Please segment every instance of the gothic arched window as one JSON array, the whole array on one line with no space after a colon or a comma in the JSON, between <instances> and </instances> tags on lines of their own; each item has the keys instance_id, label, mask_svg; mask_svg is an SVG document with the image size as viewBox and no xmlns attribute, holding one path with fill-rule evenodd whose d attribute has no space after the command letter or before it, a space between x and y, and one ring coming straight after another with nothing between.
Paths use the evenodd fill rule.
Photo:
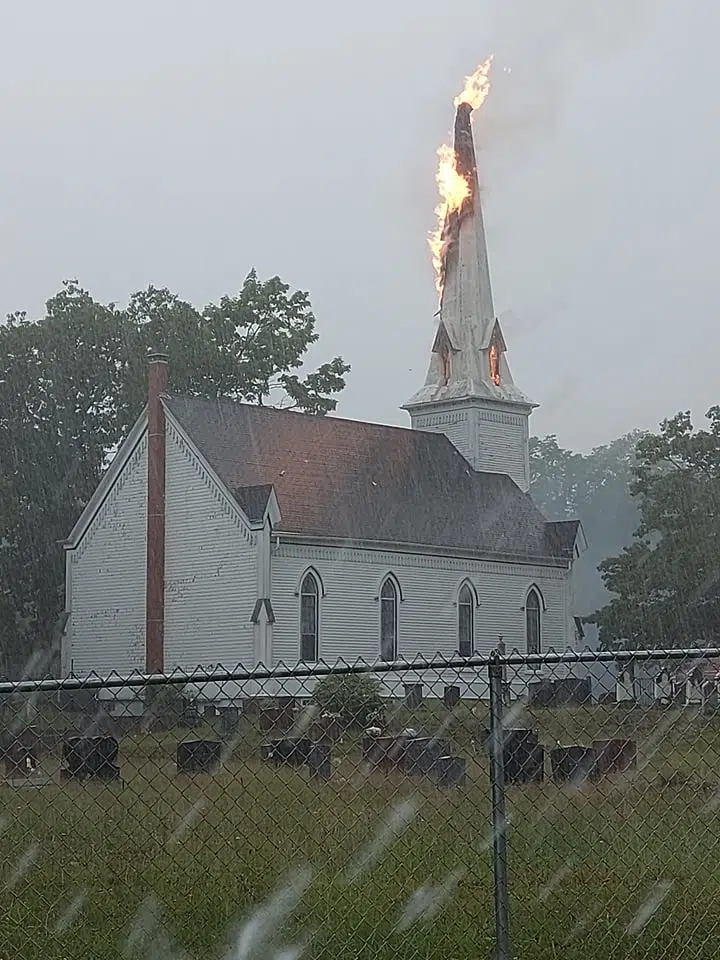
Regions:
<instances>
[{"instance_id":1,"label":"gothic arched window","mask_svg":"<svg viewBox=\"0 0 720 960\"><path fill-rule=\"evenodd\" d=\"M398 646L398 590L392 577L387 577L381 586L380 601L380 657L383 662L390 662L397 660Z\"/></svg>"},{"instance_id":2,"label":"gothic arched window","mask_svg":"<svg viewBox=\"0 0 720 960\"><path fill-rule=\"evenodd\" d=\"M466 582L460 589L458 601L458 648L460 656L465 657L472 656L474 641L474 617L475 599L471 587Z\"/></svg>"},{"instance_id":3,"label":"gothic arched window","mask_svg":"<svg viewBox=\"0 0 720 960\"><path fill-rule=\"evenodd\" d=\"M304 662L314 662L318 660L319 619L319 600L320 592L317 579L312 572L308 572L302 582L300 592L300 659Z\"/></svg>"},{"instance_id":4,"label":"gothic arched window","mask_svg":"<svg viewBox=\"0 0 720 960\"><path fill-rule=\"evenodd\" d=\"M541 601L538 591L532 587L527 596L525 607L526 621L526 649L528 654L540 654L542 644Z\"/></svg>"}]
</instances>

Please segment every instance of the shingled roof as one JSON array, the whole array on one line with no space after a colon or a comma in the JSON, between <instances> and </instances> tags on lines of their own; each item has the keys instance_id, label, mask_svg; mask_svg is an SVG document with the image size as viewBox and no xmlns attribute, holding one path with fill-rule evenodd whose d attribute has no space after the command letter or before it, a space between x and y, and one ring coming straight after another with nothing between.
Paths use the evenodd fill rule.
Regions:
<instances>
[{"instance_id":1,"label":"shingled roof","mask_svg":"<svg viewBox=\"0 0 720 960\"><path fill-rule=\"evenodd\" d=\"M319 538L422 545L490 555L566 562L572 555L578 523L547 523L528 496L506 475L475 472L444 435L329 417L321 417L227 401L212 401L191 397L169 396L163 402L229 490L248 513L257 515L267 501L270 485L275 489L282 519L278 531Z\"/></svg>"}]
</instances>

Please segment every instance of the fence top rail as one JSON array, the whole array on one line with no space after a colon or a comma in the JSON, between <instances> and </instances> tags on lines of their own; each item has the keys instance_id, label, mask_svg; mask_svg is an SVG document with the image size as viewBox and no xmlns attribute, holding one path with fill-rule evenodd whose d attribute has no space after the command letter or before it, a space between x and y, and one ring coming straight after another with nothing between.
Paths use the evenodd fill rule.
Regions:
<instances>
[{"instance_id":1,"label":"fence top rail","mask_svg":"<svg viewBox=\"0 0 720 960\"><path fill-rule=\"evenodd\" d=\"M490 656L417 658L410 661L399 660L391 662L347 662L340 660L333 664L322 661L311 665L289 666L282 663L274 667L259 666L250 670L240 665L233 669L219 667L212 670L198 669L187 671L177 669L165 674L149 674L138 672L127 675L114 673L104 676L92 673L81 677L26 679L0 682L0 696L22 693L134 688L161 685L201 684L311 678L320 678L331 675L376 674L421 674L434 671L486 671L492 665L519 667L534 667L587 664L720 659L720 647L706 648L678 648L672 649L595 651L591 650L522 654L516 651L508 654L494 653Z\"/></svg>"}]
</instances>

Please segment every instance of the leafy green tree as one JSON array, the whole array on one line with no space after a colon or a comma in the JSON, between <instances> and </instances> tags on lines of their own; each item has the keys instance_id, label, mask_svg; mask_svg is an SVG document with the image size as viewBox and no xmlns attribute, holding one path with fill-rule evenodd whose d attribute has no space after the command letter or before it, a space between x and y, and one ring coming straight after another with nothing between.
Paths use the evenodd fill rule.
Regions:
<instances>
[{"instance_id":1,"label":"leafy green tree","mask_svg":"<svg viewBox=\"0 0 720 960\"><path fill-rule=\"evenodd\" d=\"M604 561L600 567L605 584L614 597L591 618L599 625L602 645L644 648L664 648L717 642L720 619L720 406L715 406L707 412L708 429L694 429L689 411L662 422L659 434L645 436L639 441L632 490L640 505L640 522L631 545L616 556Z\"/></svg>"},{"instance_id":2,"label":"leafy green tree","mask_svg":"<svg viewBox=\"0 0 720 960\"><path fill-rule=\"evenodd\" d=\"M31 652L49 648L63 604L63 553L61 544L95 488L110 457L137 418L146 403L146 348L164 345L170 355L172 388L175 392L280 405L320 415L333 411L349 368L339 356L302 377L300 372L307 350L318 338L308 294L293 291L277 277L262 282L252 270L238 293L199 310L166 289L151 287L132 296L126 308L100 303L72 280L47 302L45 316L33 322L22 313L12 314L0 329L0 673L17 673Z\"/></svg>"},{"instance_id":3,"label":"leafy green tree","mask_svg":"<svg viewBox=\"0 0 720 960\"><path fill-rule=\"evenodd\" d=\"M588 549L576 563L574 568L575 610L578 615L589 614L610 599L597 568L600 562L630 543L640 516L630 492L635 456L635 447L641 434L631 433L584 455L561 448L555 436L530 439L531 486L530 491L534 501L550 520L580 519L588 541Z\"/></svg>"}]
</instances>

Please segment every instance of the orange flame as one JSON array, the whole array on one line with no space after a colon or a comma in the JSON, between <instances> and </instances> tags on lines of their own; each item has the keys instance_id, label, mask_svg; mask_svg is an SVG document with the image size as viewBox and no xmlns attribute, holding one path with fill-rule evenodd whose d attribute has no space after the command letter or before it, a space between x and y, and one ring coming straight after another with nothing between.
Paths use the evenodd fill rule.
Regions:
<instances>
[{"instance_id":1,"label":"orange flame","mask_svg":"<svg viewBox=\"0 0 720 960\"><path fill-rule=\"evenodd\" d=\"M441 202L436 207L437 226L428 239L435 273L438 292L442 292L444 261L448 243L445 233L445 227L448 215L454 211L459 210L465 200L471 193L470 185L457 168L457 160L454 148L448 145L442 145L438 151L439 162L436 177ZM469 103L473 110L482 106L490 91L490 73L493 57L489 56L466 80L464 90L454 99L456 109L461 103Z\"/></svg>"},{"instance_id":2,"label":"orange flame","mask_svg":"<svg viewBox=\"0 0 720 960\"><path fill-rule=\"evenodd\" d=\"M465 79L465 86L463 90L453 101L456 108L463 103L468 103L475 110L480 108L489 94L491 86L490 75L493 59L493 54L479 65L473 73Z\"/></svg>"}]
</instances>

